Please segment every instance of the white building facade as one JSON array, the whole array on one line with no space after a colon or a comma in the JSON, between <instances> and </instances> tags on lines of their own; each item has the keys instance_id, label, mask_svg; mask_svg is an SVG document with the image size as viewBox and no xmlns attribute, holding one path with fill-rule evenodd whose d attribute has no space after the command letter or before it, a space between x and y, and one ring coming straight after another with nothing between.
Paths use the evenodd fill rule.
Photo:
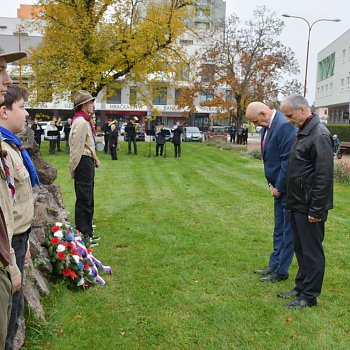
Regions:
<instances>
[{"instance_id":1,"label":"white building facade","mask_svg":"<svg viewBox=\"0 0 350 350\"><path fill-rule=\"evenodd\" d=\"M318 53L317 59L318 63L317 72L317 78L315 102L315 107L322 120L327 118L327 122L332 124L339 123L349 123L350 88L350 29Z\"/></svg>"}]
</instances>

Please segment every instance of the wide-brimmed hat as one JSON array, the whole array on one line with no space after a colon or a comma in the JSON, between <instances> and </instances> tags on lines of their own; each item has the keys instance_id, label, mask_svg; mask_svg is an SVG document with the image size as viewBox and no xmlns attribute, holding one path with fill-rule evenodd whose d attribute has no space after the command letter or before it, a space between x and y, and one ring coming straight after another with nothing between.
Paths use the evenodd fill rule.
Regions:
<instances>
[{"instance_id":1,"label":"wide-brimmed hat","mask_svg":"<svg viewBox=\"0 0 350 350\"><path fill-rule=\"evenodd\" d=\"M74 98L74 109L75 109L79 106L88 102L95 99L88 91L84 90L80 90L76 92Z\"/></svg>"},{"instance_id":2,"label":"wide-brimmed hat","mask_svg":"<svg viewBox=\"0 0 350 350\"><path fill-rule=\"evenodd\" d=\"M11 53L6 53L0 54L0 58L5 58L6 63L9 63L23 58L27 56L28 55L24 52L9 52Z\"/></svg>"}]
</instances>

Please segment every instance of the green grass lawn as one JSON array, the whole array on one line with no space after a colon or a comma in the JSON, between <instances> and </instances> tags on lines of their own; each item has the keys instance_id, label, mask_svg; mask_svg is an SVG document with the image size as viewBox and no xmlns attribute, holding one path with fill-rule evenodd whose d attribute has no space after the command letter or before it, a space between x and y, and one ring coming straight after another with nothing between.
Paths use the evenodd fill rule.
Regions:
<instances>
[{"instance_id":1,"label":"green grass lawn","mask_svg":"<svg viewBox=\"0 0 350 350\"><path fill-rule=\"evenodd\" d=\"M326 255L326 276L318 307L301 310L290 310L283 307L285 301L276 297L276 293L293 289L297 266L294 259L288 281L274 284L262 283L252 270L266 266L272 245L273 215L273 201L268 192L261 161L251 159L238 152L221 150L201 144L183 143L183 157L174 159L172 144L168 144L168 158L144 157L148 152L148 143L139 143L139 156L127 156L124 142L117 161L112 161L109 156L99 153L102 163L96 171L95 194L95 223L102 238L94 253L103 263L112 267L114 272L111 276L102 275L108 284L104 287L97 286L84 292L72 292L60 284L56 286L45 300L48 324L35 326L29 333L27 347L33 349L218 349L350 349L349 246L350 188L344 185L335 184L335 209L331 211L326 229L325 245ZM45 142L43 148L44 157L59 169L56 183L61 186L65 205L74 221L74 188L68 172L68 154L48 155Z\"/></svg>"}]
</instances>

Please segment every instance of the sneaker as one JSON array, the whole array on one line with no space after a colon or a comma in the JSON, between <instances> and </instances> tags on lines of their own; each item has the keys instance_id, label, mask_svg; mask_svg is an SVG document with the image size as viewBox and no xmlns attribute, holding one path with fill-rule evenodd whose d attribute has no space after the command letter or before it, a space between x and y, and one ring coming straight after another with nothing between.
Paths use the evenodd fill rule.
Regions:
<instances>
[{"instance_id":1,"label":"sneaker","mask_svg":"<svg viewBox=\"0 0 350 350\"><path fill-rule=\"evenodd\" d=\"M90 247L93 247L99 245L99 243L92 241L90 243Z\"/></svg>"},{"instance_id":2,"label":"sneaker","mask_svg":"<svg viewBox=\"0 0 350 350\"><path fill-rule=\"evenodd\" d=\"M93 236L89 239L92 241L98 241L102 238L98 236L97 236Z\"/></svg>"}]
</instances>

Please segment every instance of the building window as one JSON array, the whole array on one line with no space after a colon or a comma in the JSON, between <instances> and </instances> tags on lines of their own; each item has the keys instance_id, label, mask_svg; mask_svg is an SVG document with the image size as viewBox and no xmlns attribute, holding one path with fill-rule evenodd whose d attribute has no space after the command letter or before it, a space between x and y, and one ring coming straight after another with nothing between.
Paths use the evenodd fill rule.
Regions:
<instances>
[{"instance_id":1,"label":"building window","mask_svg":"<svg viewBox=\"0 0 350 350\"><path fill-rule=\"evenodd\" d=\"M175 89L175 104L178 105L181 97L182 91L182 89Z\"/></svg>"},{"instance_id":2,"label":"building window","mask_svg":"<svg viewBox=\"0 0 350 350\"><path fill-rule=\"evenodd\" d=\"M210 29L210 23L208 22L196 21L195 24L195 28L198 29L206 29L206 30Z\"/></svg>"},{"instance_id":3,"label":"building window","mask_svg":"<svg viewBox=\"0 0 350 350\"><path fill-rule=\"evenodd\" d=\"M129 104L132 105L136 105L137 103L137 91L136 87L130 87L129 96Z\"/></svg>"},{"instance_id":4,"label":"building window","mask_svg":"<svg viewBox=\"0 0 350 350\"><path fill-rule=\"evenodd\" d=\"M121 89L113 89L113 95L108 98L107 99L107 103L110 104L121 104Z\"/></svg>"},{"instance_id":5,"label":"building window","mask_svg":"<svg viewBox=\"0 0 350 350\"><path fill-rule=\"evenodd\" d=\"M330 88L329 95L332 96L333 94L333 83L330 83Z\"/></svg>"},{"instance_id":6,"label":"building window","mask_svg":"<svg viewBox=\"0 0 350 350\"><path fill-rule=\"evenodd\" d=\"M345 48L342 52L342 63L345 63L346 57L346 50Z\"/></svg>"},{"instance_id":7,"label":"building window","mask_svg":"<svg viewBox=\"0 0 350 350\"><path fill-rule=\"evenodd\" d=\"M328 84L326 84L325 89L325 97L329 96L328 95Z\"/></svg>"},{"instance_id":8,"label":"building window","mask_svg":"<svg viewBox=\"0 0 350 350\"><path fill-rule=\"evenodd\" d=\"M153 91L154 93L153 104L156 105L166 105L167 101L167 87L156 87Z\"/></svg>"},{"instance_id":9,"label":"building window","mask_svg":"<svg viewBox=\"0 0 350 350\"><path fill-rule=\"evenodd\" d=\"M318 81L322 81L334 75L335 59L335 53L332 53L332 54L328 56L317 64L319 64L319 74Z\"/></svg>"},{"instance_id":10,"label":"building window","mask_svg":"<svg viewBox=\"0 0 350 350\"><path fill-rule=\"evenodd\" d=\"M201 104L203 102L207 102L213 99L214 98L214 94L213 90L209 89L208 90L204 90L201 94L200 96L200 100Z\"/></svg>"},{"instance_id":11,"label":"building window","mask_svg":"<svg viewBox=\"0 0 350 350\"><path fill-rule=\"evenodd\" d=\"M233 100L233 97L232 90L228 89L226 89L225 94L225 99L226 101L231 100Z\"/></svg>"},{"instance_id":12,"label":"building window","mask_svg":"<svg viewBox=\"0 0 350 350\"><path fill-rule=\"evenodd\" d=\"M214 80L214 65L210 64L202 64L201 67L201 81L204 82L210 82Z\"/></svg>"},{"instance_id":13,"label":"building window","mask_svg":"<svg viewBox=\"0 0 350 350\"><path fill-rule=\"evenodd\" d=\"M318 86L317 91L317 98L320 98L320 89Z\"/></svg>"},{"instance_id":14,"label":"building window","mask_svg":"<svg viewBox=\"0 0 350 350\"><path fill-rule=\"evenodd\" d=\"M180 81L189 81L190 75L190 67L188 66L186 66L181 69L181 70L177 75L177 80Z\"/></svg>"},{"instance_id":15,"label":"building window","mask_svg":"<svg viewBox=\"0 0 350 350\"><path fill-rule=\"evenodd\" d=\"M349 90L350 90L350 76L348 76L347 79L347 85L346 89Z\"/></svg>"},{"instance_id":16,"label":"building window","mask_svg":"<svg viewBox=\"0 0 350 350\"><path fill-rule=\"evenodd\" d=\"M324 86L322 86L321 89L321 97L324 97Z\"/></svg>"},{"instance_id":17,"label":"building window","mask_svg":"<svg viewBox=\"0 0 350 350\"><path fill-rule=\"evenodd\" d=\"M340 81L340 92L343 92L344 90L344 81L343 77Z\"/></svg>"},{"instance_id":18,"label":"building window","mask_svg":"<svg viewBox=\"0 0 350 350\"><path fill-rule=\"evenodd\" d=\"M193 40L189 40L181 39L180 42L181 45L193 45Z\"/></svg>"}]
</instances>

